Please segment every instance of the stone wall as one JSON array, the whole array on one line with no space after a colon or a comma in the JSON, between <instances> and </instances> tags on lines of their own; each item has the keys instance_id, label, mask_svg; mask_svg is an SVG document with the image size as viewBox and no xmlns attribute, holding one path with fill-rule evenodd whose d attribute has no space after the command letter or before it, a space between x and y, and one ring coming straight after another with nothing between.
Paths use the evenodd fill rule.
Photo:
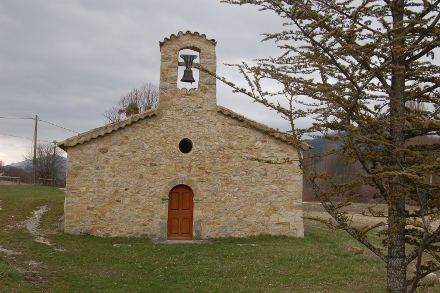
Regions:
<instances>
[{"instance_id":1,"label":"stone wall","mask_svg":"<svg viewBox=\"0 0 440 293\"><path fill-rule=\"evenodd\" d=\"M192 188L194 195L194 239L231 236L240 237L262 234L303 236L302 203L302 176L298 166L296 150L290 145L252 127L243 121L229 117L218 111L215 95L215 80L201 71L198 90L177 90L177 54L180 49L190 47L200 51L200 62L215 73L215 44L202 36L190 34L182 34L161 44L162 59L159 108L157 114L105 135L68 148L67 187L65 206L65 231L69 233L85 233L103 236L147 236L153 239L165 239L167 234L168 198L169 191L176 185L184 184ZM178 144L182 138L189 138L194 146L190 153L184 154L179 151Z\"/></svg>"}]
</instances>

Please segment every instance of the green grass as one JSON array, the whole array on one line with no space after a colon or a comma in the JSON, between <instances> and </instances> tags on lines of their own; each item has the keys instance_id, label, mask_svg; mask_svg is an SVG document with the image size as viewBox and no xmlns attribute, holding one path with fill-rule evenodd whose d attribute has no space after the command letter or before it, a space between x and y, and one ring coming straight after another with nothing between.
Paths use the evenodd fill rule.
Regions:
<instances>
[{"instance_id":1,"label":"green grass","mask_svg":"<svg viewBox=\"0 0 440 293\"><path fill-rule=\"evenodd\" d=\"M145 238L104 238L63 234L54 230L63 212L63 192L49 187L0 186L0 197L2 209L0 213L0 246L23 253L13 259L0 254L0 292L67 292L71 291L92 292L126 292L189 291L204 292L208 291L291 292L385 292L385 266L378 258L368 253L354 254L349 248L361 246L341 231L333 231L318 223L306 222L306 234L304 239L266 236L242 239L233 238L213 239L210 244L165 245L155 244ZM48 246L34 242L29 234L22 228L4 228L22 222L35 208L46 203L50 209L42 219L41 228L47 233L47 238L58 248L64 248L66 252L59 252ZM30 268L27 264L30 260L38 262L37 273L21 273L14 268ZM112 247L115 243L132 245L121 247Z\"/></svg>"}]
</instances>

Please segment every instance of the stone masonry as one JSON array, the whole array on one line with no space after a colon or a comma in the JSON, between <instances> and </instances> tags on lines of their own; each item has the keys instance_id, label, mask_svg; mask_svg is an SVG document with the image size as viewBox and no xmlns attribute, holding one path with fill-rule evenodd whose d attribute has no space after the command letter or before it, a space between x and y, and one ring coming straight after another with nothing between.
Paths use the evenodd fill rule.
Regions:
<instances>
[{"instance_id":1,"label":"stone masonry","mask_svg":"<svg viewBox=\"0 0 440 293\"><path fill-rule=\"evenodd\" d=\"M101 236L142 236L163 240L167 238L168 198L171 188L181 184L189 186L194 193L193 232L194 239L204 239L216 237L243 237L265 234L303 237L302 200L302 178L297 159L297 152L287 135L248 119L216 104L216 78L201 70L198 89L177 89L178 52L183 49L198 50L200 66L211 72L216 73L215 41L197 33L180 32L160 42L161 58L159 108L133 116L126 120L101 127L68 139L58 145L68 152L67 180L65 204L65 233L90 234ZM185 154L179 151L178 145L182 138L191 139L193 146L191 152Z\"/></svg>"}]
</instances>

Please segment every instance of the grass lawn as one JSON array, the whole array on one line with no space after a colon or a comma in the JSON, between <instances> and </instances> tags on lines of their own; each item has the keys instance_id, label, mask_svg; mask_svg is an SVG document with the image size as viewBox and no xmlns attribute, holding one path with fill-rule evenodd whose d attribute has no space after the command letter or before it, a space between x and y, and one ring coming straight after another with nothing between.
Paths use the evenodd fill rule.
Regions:
<instances>
[{"instance_id":1,"label":"grass lawn","mask_svg":"<svg viewBox=\"0 0 440 293\"><path fill-rule=\"evenodd\" d=\"M56 228L63 211L64 197L62 191L48 187L16 186L0 186L0 247L22 254L10 255L0 252L0 292L68 292L72 291L91 292L103 291L108 292L212 291L287 292L385 292L385 266L378 258L368 253L354 253L352 248L361 246L341 231L334 231L314 222L305 222L305 239L269 236L241 239L236 238L214 239L208 244L199 245L195 244L173 245L154 244L150 240L141 238L103 238L63 234ZM54 246L37 243L25 229L16 225L31 215L33 210L45 204L50 209L42 218L40 229L46 233L46 237ZM112 244L124 244L116 247Z\"/></svg>"}]
</instances>

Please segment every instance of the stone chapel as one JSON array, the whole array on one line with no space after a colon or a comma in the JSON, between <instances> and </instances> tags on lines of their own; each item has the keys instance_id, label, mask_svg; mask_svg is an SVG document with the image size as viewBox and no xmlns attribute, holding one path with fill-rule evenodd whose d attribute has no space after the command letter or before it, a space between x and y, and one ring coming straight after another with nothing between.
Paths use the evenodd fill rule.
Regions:
<instances>
[{"instance_id":1,"label":"stone chapel","mask_svg":"<svg viewBox=\"0 0 440 293\"><path fill-rule=\"evenodd\" d=\"M135 115L125 120L91 130L60 142L58 146L67 152L67 177L65 201L65 233L90 234L100 236L145 236L155 240L177 240L205 239L217 237L243 237L264 234L304 237L302 204L302 175L297 159L297 152L288 135L246 118L216 103L216 78L200 69L197 89L178 89L178 67L186 64L186 70L195 70L201 67L212 73L216 73L216 41L196 32L180 32L160 42L161 62L158 108ZM198 58L187 60L179 52L184 49L191 49L198 53Z\"/></svg>"}]
</instances>

